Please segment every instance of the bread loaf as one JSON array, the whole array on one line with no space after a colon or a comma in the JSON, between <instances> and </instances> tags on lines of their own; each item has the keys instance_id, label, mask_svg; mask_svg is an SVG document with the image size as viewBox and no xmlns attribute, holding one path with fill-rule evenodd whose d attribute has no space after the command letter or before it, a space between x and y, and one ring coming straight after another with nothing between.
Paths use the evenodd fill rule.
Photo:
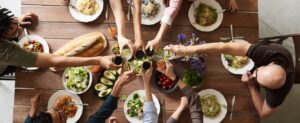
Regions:
<instances>
[{"instance_id":1,"label":"bread loaf","mask_svg":"<svg viewBox=\"0 0 300 123\"><path fill-rule=\"evenodd\" d=\"M100 32L95 32L91 33L85 34L75 38L72 40L63 45L63 46L53 53L54 55L70 57L74 56L83 57L87 57L98 56L107 46L107 41L104 35ZM61 70L58 68L53 68L53 67L49 70L56 71Z\"/></svg>"}]
</instances>

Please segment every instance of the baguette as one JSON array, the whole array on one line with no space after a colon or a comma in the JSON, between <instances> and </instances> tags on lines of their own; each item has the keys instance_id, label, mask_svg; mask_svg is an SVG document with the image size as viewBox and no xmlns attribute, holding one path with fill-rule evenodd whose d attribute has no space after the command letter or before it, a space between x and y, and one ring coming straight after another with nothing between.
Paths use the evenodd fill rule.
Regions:
<instances>
[{"instance_id":1,"label":"baguette","mask_svg":"<svg viewBox=\"0 0 300 123\"><path fill-rule=\"evenodd\" d=\"M98 56L101 52L105 51L104 50L107 46L107 41L104 35L100 32L92 32L94 33L89 33L75 38L64 45L58 50L53 53L54 55L70 57L74 56L79 57L87 57ZM64 69L65 68L59 68L51 67L50 70L53 71L60 71Z\"/></svg>"}]
</instances>

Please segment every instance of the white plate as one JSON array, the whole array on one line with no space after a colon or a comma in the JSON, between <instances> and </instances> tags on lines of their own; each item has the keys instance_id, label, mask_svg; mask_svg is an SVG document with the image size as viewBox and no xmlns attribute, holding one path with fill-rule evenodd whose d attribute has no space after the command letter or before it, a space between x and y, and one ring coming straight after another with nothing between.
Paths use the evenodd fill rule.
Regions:
<instances>
[{"instance_id":1,"label":"white plate","mask_svg":"<svg viewBox=\"0 0 300 123\"><path fill-rule=\"evenodd\" d=\"M47 108L48 110L52 110L52 108L56 101L61 97L66 95L71 97L76 104L83 104L83 103L79 96L75 94L69 92L65 90L60 90L56 92L50 97ZM76 113L74 117L68 118L66 123L76 123L80 118L83 112L83 106L81 105L76 105L78 108Z\"/></svg>"},{"instance_id":2,"label":"white plate","mask_svg":"<svg viewBox=\"0 0 300 123\"><path fill-rule=\"evenodd\" d=\"M216 29L221 25L223 18L223 12L218 13L218 17L216 22L213 24L209 26L201 26L195 22L194 12L197 7L198 7L199 3L203 3L210 6L214 8L218 11L221 11L222 9L222 8L218 2L214 0L195 0L193 4L192 3L189 9L188 14L188 15L190 22L194 28L195 27L197 30L205 32L210 32ZM194 7L195 4L195 9Z\"/></svg>"},{"instance_id":3,"label":"white plate","mask_svg":"<svg viewBox=\"0 0 300 123\"><path fill-rule=\"evenodd\" d=\"M255 65L252 59L249 58L249 60L248 64L241 68L236 68L230 67L228 62L225 57L223 53L221 55L221 59L222 63L226 70L227 69L230 73L238 75L242 75L248 71L250 71ZM235 39L235 41L244 41L246 40L239 39Z\"/></svg>"},{"instance_id":4,"label":"white plate","mask_svg":"<svg viewBox=\"0 0 300 123\"><path fill-rule=\"evenodd\" d=\"M70 92L74 94L81 94L87 91L91 86L93 79L91 71L87 70L89 69L85 67L84 68L88 73L89 78L87 87L85 88L86 89L80 92L76 92L72 90L69 90L67 87L65 80L65 76L66 72L68 69L69 68L66 68L63 74L62 81L62 83L65 89Z\"/></svg>"},{"instance_id":5,"label":"white plate","mask_svg":"<svg viewBox=\"0 0 300 123\"><path fill-rule=\"evenodd\" d=\"M212 89L207 89L200 91L198 94L200 97L206 95L214 95L216 96L218 101L221 104L219 105L225 105L223 106L228 107L227 104L225 97L224 98L223 94L216 90ZM203 115L203 120L204 122L202 123L220 123L225 117L227 113L227 109L226 109L222 106L221 107L221 111L217 116L213 118L207 117Z\"/></svg>"},{"instance_id":6,"label":"white plate","mask_svg":"<svg viewBox=\"0 0 300 123\"><path fill-rule=\"evenodd\" d=\"M104 3L103 0L96 0L96 1L99 5L99 10L97 10L97 12L93 15L87 15L83 14L80 12L74 9L70 6L69 7L70 14L71 14L74 19L80 22L90 22L96 20L101 14L103 10ZM79 3L80 0L70 0L70 4L71 3L77 7Z\"/></svg>"},{"instance_id":7,"label":"white plate","mask_svg":"<svg viewBox=\"0 0 300 123\"><path fill-rule=\"evenodd\" d=\"M44 52L44 53L48 53L50 52L49 47L47 41L43 38L37 35L29 35L27 36L31 39L29 40L34 40L42 44ZM21 48L28 40L26 36L24 37L20 40L19 39L18 44ZM25 67L27 68L23 67L27 70L36 70L40 68L38 67Z\"/></svg>"},{"instance_id":8,"label":"white plate","mask_svg":"<svg viewBox=\"0 0 300 123\"><path fill-rule=\"evenodd\" d=\"M166 7L164 3L163 4L163 0L153 0L157 3L160 4L160 7L158 12L157 15L156 15L153 17L148 18L142 17L141 18L141 24L146 25L153 25L161 21L161 20L163 16L164 11Z\"/></svg>"},{"instance_id":9,"label":"white plate","mask_svg":"<svg viewBox=\"0 0 300 123\"><path fill-rule=\"evenodd\" d=\"M132 123L143 123L143 119L141 119L141 120L136 117L130 117L127 113L127 109L128 109L127 105L128 101L132 99L134 94L136 93L140 95L138 96L142 96L142 102L143 100L145 95L145 91L143 90L138 90L133 92L129 95L128 96L124 104L124 113L128 121ZM157 110L157 114L159 115L160 111L160 104L157 97L153 94L152 93L152 97L155 104L155 106Z\"/></svg>"}]
</instances>

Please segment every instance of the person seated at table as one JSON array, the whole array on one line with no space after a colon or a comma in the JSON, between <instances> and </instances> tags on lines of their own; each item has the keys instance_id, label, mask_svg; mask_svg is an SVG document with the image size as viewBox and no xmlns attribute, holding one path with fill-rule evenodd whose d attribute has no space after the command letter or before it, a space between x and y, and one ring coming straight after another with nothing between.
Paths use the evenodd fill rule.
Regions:
<instances>
[{"instance_id":1,"label":"person seated at table","mask_svg":"<svg viewBox=\"0 0 300 123\"><path fill-rule=\"evenodd\" d=\"M291 89L296 76L292 58L292 56L288 50L281 45L276 43L270 43L263 41L255 44L251 44L245 41L246 42L230 42L224 43L224 42L201 44L203 45L190 46L186 46L174 45L166 46L165 49L173 51L176 55L181 56L194 53L223 53L235 55L240 56L246 56L250 58L254 61L255 65L255 69L247 72L242 75L241 81L245 83L249 90L255 107L258 112L260 117L264 118L272 114L284 102L285 98ZM267 92L265 100L261 96L256 85L265 88ZM254 79L256 81L250 81Z\"/></svg>"},{"instance_id":2,"label":"person seated at table","mask_svg":"<svg viewBox=\"0 0 300 123\"><path fill-rule=\"evenodd\" d=\"M89 118L86 123L105 123L105 121L114 111L117 107L119 95L123 87L130 82L136 77L134 72L132 71L128 71L121 74L115 83L115 84L110 95L106 98L101 106L96 113L89 117ZM67 115L59 109L56 108L58 104L57 102L53 107L53 110L46 111L37 113L39 112L41 94L36 94L31 100L31 106L32 106L28 115L24 122L25 123L65 123L67 118L66 117Z\"/></svg>"},{"instance_id":3,"label":"person seated at table","mask_svg":"<svg viewBox=\"0 0 300 123\"><path fill-rule=\"evenodd\" d=\"M200 99L196 92L190 87L188 86L180 79L178 77L174 72L174 70L173 66L170 62L166 61L166 66L164 69L158 68L157 69L157 70L165 75L173 81L173 82L178 83L178 86L185 96L183 97L181 97L181 101L180 104L176 110L167 121L167 123L178 123L180 118L181 113L187 108L189 108L192 123L203 123L203 116L201 106Z\"/></svg>"},{"instance_id":4,"label":"person seated at table","mask_svg":"<svg viewBox=\"0 0 300 123\"><path fill-rule=\"evenodd\" d=\"M154 39L151 40L147 42L146 49L147 49L151 47L156 47L162 39L163 37L166 33L168 29L169 28L170 28L180 9L182 4L183 0L171 0L169 1L169 5L164 11L164 12L163 16L161 20L161 25L159 30L157 34ZM232 12L232 13L237 11L238 10L238 6L236 2L236 0L226 0L228 6L227 11Z\"/></svg>"},{"instance_id":5,"label":"person seated at table","mask_svg":"<svg viewBox=\"0 0 300 123\"><path fill-rule=\"evenodd\" d=\"M144 49L144 44L141 33L141 0L133 0L133 5L131 2L131 7L133 15L134 34L135 40L134 45L131 40L125 37L126 28L125 25L126 19L122 6L122 1L120 0L109 0L109 2L111 6L113 14L114 15L117 28L117 37L120 49L120 53L121 53L123 48L126 46L133 52L138 49ZM68 4L70 0L61 0L64 4Z\"/></svg>"},{"instance_id":6,"label":"person seated at table","mask_svg":"<svg viewBox=\"0 0 300 123\"><path fill-rule=\"evenodd\" d=\"M38 19L37 15L33 13L28 13L23 15L18 18L13 15L8 9L0 7L0 76L10 73L15 71L15 66L38 67L62 67L75 66L96 65L100 65L106 68L114 68L121 67L112 63L113 56L109 56L87 57L66 57L43 53L35 53L29 52L25 50L20 47L12 41L18 41L19 35L25 27L31 26L36 23L37 23Z\"/></svg>"}]
</instances>

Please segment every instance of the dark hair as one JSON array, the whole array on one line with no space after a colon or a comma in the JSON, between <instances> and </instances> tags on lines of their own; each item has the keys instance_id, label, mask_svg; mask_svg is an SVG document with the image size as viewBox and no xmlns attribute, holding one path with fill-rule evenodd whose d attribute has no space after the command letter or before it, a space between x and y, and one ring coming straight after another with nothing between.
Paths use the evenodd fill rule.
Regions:
<instances>
[{"instance_id":1,"label":"dark hair","mask_svg":"<svg viewBox=\"0 0 300 123\"><path fill-rule=\"evenodd\" d=\"M15 15L11 14L11 11L5 8L1 8L1 5L0 7L0 36L3 36L4 34L4 33L8 32L8 31L10 27L11 22L13 19L12 17Z\"/></svg>"},{"instance_id":2,"label":"dark hair","mask_svg":"<svg viewBox=\"0 0 300 123\"><path fill-rule=\"evenodd\" d=\"M33 123L52 123L52 118L50 114L46 112L40 112L38 115L33 118Z\"/></svg>"}]
</instances>

